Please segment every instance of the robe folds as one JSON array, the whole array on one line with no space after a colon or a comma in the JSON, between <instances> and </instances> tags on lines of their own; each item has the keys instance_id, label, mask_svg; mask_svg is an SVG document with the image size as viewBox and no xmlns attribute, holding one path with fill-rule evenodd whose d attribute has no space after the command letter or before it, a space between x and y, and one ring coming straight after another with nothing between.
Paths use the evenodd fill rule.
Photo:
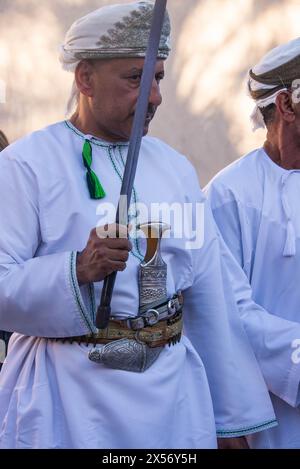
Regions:
<instances>
[{"instance_id":1,"label":"robe folds","mask_svg":"<svg viewBox=\"0 0 300 469\"><path fill-rule=\"evenodd\" d=\"M161 240L162 255L168 267L167 287L169 296L182 289L184 296L184 335L180 343L164 349L153 365L143 373L114 370L88 360L89 345L56 341L48 338L76 336L94 332L95 306L99 302L102 282L79 287L76 276L76 253L85 247L90 230L114 219L108 207L117 204L128 147L127 143L111 144L80 132L68 121L55 124L21 139L4 150L0 159L0 218L2 225L0 244L0 329L14 332L10 342L8 354L0 375L0 448L216 448L216 435L227 437L248 434L276 425L273 409L260 371L239 317L228 270L223 259L222 249L210 210L199 187L194 169L184 157L159 140L148 137L143 137L135 185L131 222L135 223L139 204L149 207L151 203L188 204L192 207L191 221L197 221L197 205L204 210L204 242L198 246L187 243L187 236L170 236ZM145 251L145 239L132 240L133 246L125 271L117 275L112 304L114 317L137 316L139 299L138 282L138 268ZM83 140L90 140L93 153L92 169L97 174L106 193L103 200L91 200L86 182L86 170L82 161Z\"/></svg>"},{"instance_id":2,"label":"robe folds","mask_svg":"<svg viewBox=\"0 0 300 469\"><path fill-rule=\"evenodd\" d=\"M278 422L278 426L247 438L252 448L300 448L300 412L299 407L300 353L300 292L298 282L300 275L300 170L285 170L273 162L262 148L250 153L232 164L219 173L211 182L206 189L216 223L226 243L238 264L242 267L244 275L248 282L248 287L233 261L229 259L231 275L243 323L254 350L270 393L275 412ZM251 297L257 303L255 308L251 302Z\"/></svg>"}]
</instances>

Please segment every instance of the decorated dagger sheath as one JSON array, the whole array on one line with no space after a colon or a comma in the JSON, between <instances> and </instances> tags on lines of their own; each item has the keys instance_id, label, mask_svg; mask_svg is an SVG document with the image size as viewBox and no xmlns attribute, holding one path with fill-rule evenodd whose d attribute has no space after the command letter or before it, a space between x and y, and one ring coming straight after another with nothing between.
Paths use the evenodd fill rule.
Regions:
<instances>
[{"instance_id":1,"label":"decorated dagger sheath","mask_svg":"<svg viewBox=\"0 0 300 469\"><path fill-rule=\"evenodd\" d=\"M141 313L146 309L148 305L160 304L167 301L167 265L162 258L160 250L161 240L164 232L170 229L170 226L165 223L159 222L150 222L139 225L139 227L147 237L147 250L144 259L140 264L139 279L139 309Z\"/></svg>"}]
</instances>

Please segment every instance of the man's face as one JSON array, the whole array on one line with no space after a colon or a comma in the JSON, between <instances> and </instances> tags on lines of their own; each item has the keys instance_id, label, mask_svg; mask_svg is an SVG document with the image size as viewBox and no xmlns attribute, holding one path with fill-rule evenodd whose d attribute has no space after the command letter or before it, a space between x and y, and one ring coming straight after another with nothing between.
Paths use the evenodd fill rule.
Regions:
<instances>
[{"instance_id":1,"label":"man's face","mask_svg":"<svg viewBox=\"0 0 300 469\"><path fill-rule=\"evenodd\" d=\"M135 111L140 88L141 77L144 63L144 59L134 58L132 59L120 59L100 60L93 63L91 79L92 87L92 94L89 99L90 110L95 130L99 136L109 141L128 141L130 136ZM161 104L162 100L160 89L160 80L164 78L164 61L158 60L155 67L155 77L152 84L148 107L147 116L144 127L144 135L148 132L148 128L157 108Z\"/></svg>"}]
</instances>

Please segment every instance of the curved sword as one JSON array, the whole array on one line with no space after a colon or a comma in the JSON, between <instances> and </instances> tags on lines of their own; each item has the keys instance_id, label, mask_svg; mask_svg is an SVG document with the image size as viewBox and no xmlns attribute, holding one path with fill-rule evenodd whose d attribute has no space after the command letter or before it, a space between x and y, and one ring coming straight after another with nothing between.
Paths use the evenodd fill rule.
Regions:
<instances>
[{"instance_id":1,"label":"curved sword","mask_svg":"<svg viewBox=\"0 0 300 469\"><path fill-rule=\"evenodd\" d=\"M116 218L116 222L124 225L128 225L128 213L139 154L147 112L150 93L155 70L160 40L166 8L167 0L156 0L154 7L151 29L143 70L141 81L140 91L137 103L129 145L128 153L124 173L121 189ZM97 310L96 325L99 329L104 329L107 327L111 311L111 300L117 272L114 272L105 278L102 290L100 305ZM124 207L124 199L127 203L127 207Z\"/></svg>"}]
</instances>

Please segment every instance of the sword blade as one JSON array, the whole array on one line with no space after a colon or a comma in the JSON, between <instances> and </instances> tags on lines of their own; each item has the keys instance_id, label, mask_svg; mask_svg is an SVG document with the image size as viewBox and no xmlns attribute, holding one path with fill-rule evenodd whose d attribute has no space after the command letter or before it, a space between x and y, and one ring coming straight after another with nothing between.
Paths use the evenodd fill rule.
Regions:
<instances>
[{"instance_id":1,"label":"sword blade","mask_svg":"<svg viewBox=\"0 0 300 469\"><path fill-rule=\"evenodd\" d=\"M147 113L149 98L154 75L163 23L166 9L167 0L156 0L154 7L151 29L143 70L141 81L140 91L137 103L129 145L128 153L127 157L121 189L120 198L117 211L116 222L127 225L127 214L131 199L132 190L136 172L143 131ZM117 272L114 272L106 278L105 277L101 295L101 303L97 310L96 325L99 329L103 329L107 327L111 311L111 301ZM127 212L120 210L121 199L127 196Z\"/></svg>"}]
</instances>

